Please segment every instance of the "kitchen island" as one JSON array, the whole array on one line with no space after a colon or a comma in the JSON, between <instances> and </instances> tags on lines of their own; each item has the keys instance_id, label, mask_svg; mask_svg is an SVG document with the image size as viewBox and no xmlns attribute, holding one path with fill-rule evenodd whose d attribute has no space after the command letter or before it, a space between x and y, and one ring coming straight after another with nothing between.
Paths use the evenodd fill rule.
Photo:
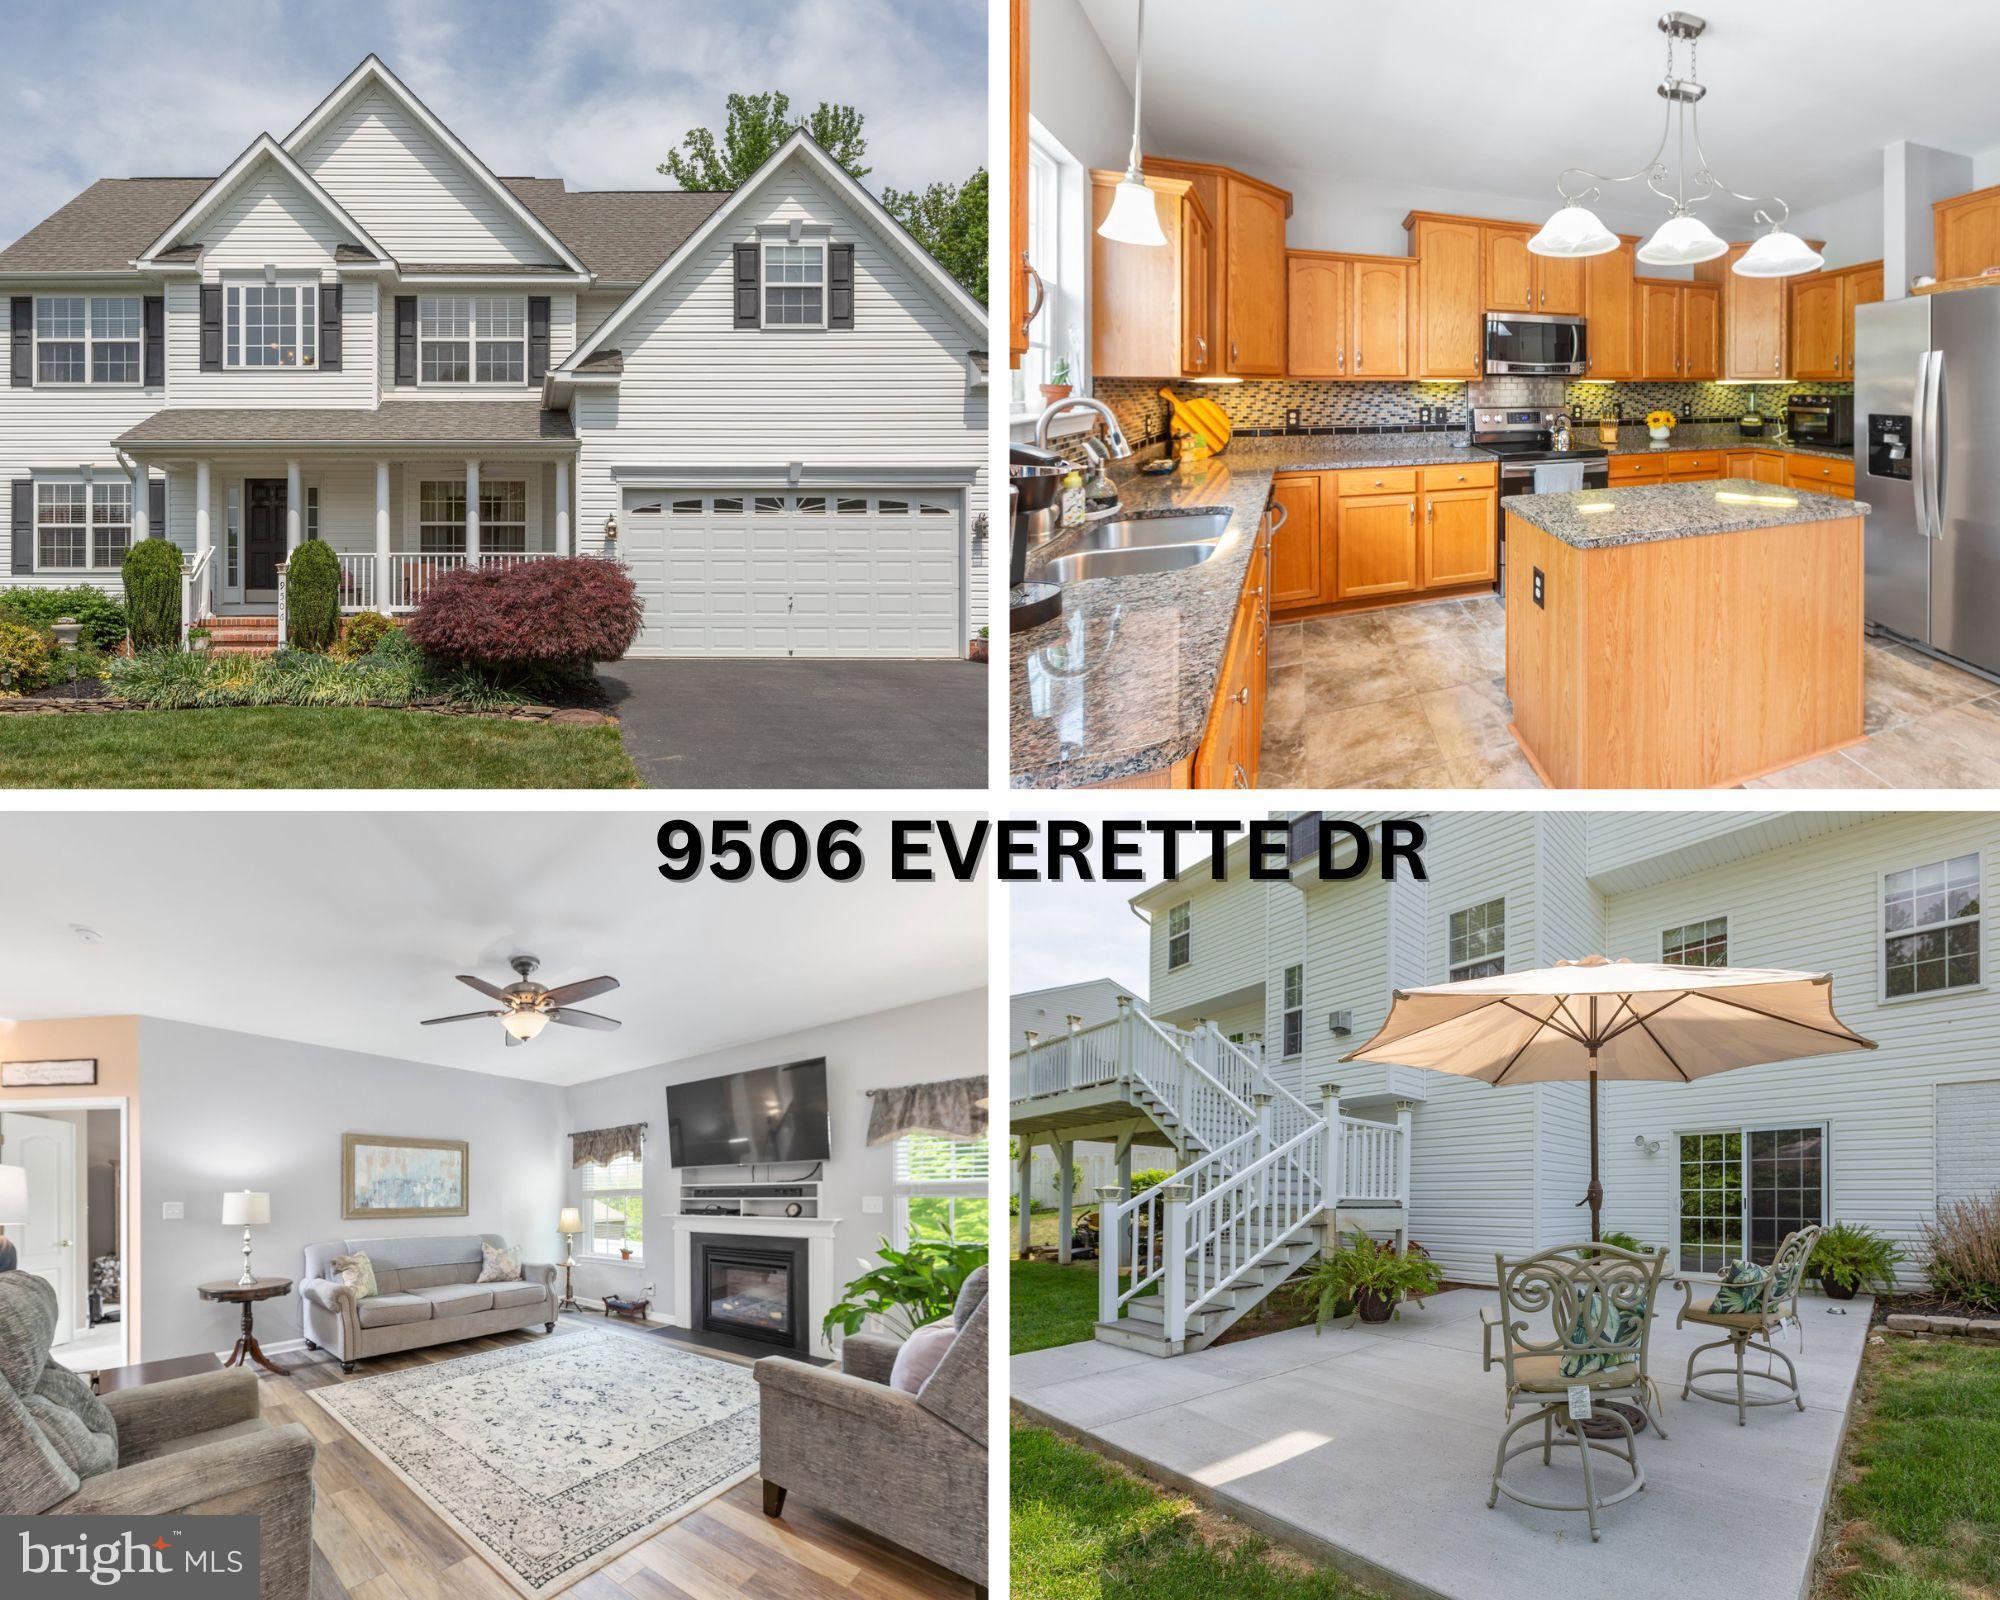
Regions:
<instances>
[{"instance_id":1,"label":"kitchen island","mask_svg":"<svg viewBox=\"0 0 2000 1600\"><path fill-rule=\"evenodd\" d=\"M1853 500L1740 479L1510 497L1507 512L1506 660L1513 733L1544 782L1557 787L1680 788L1733 785L1856 742L1863 737L1863 521L1868 507Z\"/></svg>"}]
</instances>

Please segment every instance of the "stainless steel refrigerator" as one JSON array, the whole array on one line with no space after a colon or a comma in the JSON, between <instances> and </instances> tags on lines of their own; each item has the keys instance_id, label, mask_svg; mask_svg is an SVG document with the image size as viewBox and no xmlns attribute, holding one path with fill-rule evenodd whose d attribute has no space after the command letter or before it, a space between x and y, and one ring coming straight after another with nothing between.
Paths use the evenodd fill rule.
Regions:
<instances>
[{"instance_id":1,"label":"stainless steel refrigerator","mask_svg":"<svg viewBox=\"0 0 2000 1600\"><path fill-rule=\"evenodd\" d=\"M1866 519L1866 616L1871 625L1928 650L2000 676L2000 289L1977 288L1860 305L1855 312L1854 494L1873 508Z\"/></svg>"}]
</instances>

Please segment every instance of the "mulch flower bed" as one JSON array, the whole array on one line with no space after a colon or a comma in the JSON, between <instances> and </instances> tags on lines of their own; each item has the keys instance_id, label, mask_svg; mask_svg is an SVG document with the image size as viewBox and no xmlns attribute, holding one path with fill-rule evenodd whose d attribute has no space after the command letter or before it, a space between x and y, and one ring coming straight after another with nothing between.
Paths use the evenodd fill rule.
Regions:
<instances>
[{"instance_id":1,"label":"mulch flower bed","mask_svg":"<svg viewBox=\"0 0 2000 1600\"><path fill-rule=\"evenodd\" d=\"M1929 1334L2000 1339L2000 1312L1950 1301L1927 1293L1877 1298L1871 1319L1874 1325L1894 1334Z\"/></svg>"},{"instance_id":2,"label":"mulch flower bed","mask_svg":"<svg viewBox=\"0 0 2000 1600\"><path fill-rule=\"evenodd\" d=\"M608 711L585 706L532 704L491 708L472 708L441 702L415 702L406 703L361 703L351 709L381 709L425 712L437 715L548 723L561 726L598 726L614 724L617 718ZM105 685L97 683L98 694L90 696L63 695L47 690L28 696L0 697L0 716L136 712L158 709L111 698ZM260 709L237 707L190 708L195 709ZM75 689L81 685L64 685L62 689ZM296 707L292 709L329 709L310 707Z\"/></svg>"}]
</instances>

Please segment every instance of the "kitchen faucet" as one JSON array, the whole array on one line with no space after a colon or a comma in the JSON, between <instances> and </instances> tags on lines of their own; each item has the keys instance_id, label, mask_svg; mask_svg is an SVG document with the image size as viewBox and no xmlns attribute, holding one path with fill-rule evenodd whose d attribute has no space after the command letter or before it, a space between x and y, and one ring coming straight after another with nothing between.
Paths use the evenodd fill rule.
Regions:
<instances>
[{"instance_id":1,"label":"kitchen faucet","mask_svg":"<svg viewBox=\"0 0 2000 1600\"><path fill-rule=\"evenodd\" d=\"M1035 436L1037 445L1045 449L1049 448L1049 433L1053 420L1067 411L1080 409L1093 411L1102 418L1110 451L1110 459L1119 460L1128 459L1134 453L1111 410L1102 402L1093 398L1075 395L1062 397L1050 404L1041 415L1036 425Z\"/></svg>"}]
</instances>

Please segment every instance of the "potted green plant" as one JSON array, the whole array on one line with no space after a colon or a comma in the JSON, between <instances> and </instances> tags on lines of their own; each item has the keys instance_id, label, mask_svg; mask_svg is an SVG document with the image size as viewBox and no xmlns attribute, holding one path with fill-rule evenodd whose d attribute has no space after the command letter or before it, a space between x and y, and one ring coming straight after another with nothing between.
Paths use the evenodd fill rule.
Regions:
<instances>
[{"instance_id":1,"label":"potted green plant","mask_svg":"<svg viewBox=\"0 0 2000 1600\"><path fill-rule=\"evenodd\" d=\"M879 1263L861 1262L867 1270L847 1284L823 1321L823 1332L829 1335L838 1326L844 1334L857 1333L872 1314L897 1336L902 1338L950 1313L965 1279L989 1258L986 1244L960 1243L941 1238L919 1237L899 1252L885 1238L878 1241Z\"/></svg>"},{"instance_id":2,"label":"potted green plant","mask_svg":"<svg viewBox=\"0 0 2000 1600\"><path fill-rule=\"evenodd\" d=\"M192 627L187 631L188 647L191 652L202 653L209 649L212 631L204 627Z\"/></svg>"},{"instance_id":3,"label":"potted green plant","mask_svg":"<svg viewBox=\"0 0 2000 1600\"><path fill-rule=\"evenodd\" d=\"M1887 1289L1893 1287L1895 1266L1902 1258L1901 1250L1881 1235L1865 1227L1837 1222L1824 1229L1815 1245L1807 1267L1808 1273L1817 1277L1829 1299L1851 1300L1858 1290L1873 1283Z\"/></svg>"},{"instance_id":4,"label":"potted green plant","mask_svg":"<svg viewBox=\"0 0 2000 1600\"><path fill-rule=\"evenodd\" d=\"M1050 381L1039 386L1045 403L1052 403L1068 396L1072 391L1070 362L1066 358L1057 360L1050 374Z\"/></svg>"},{"instance_id":5,"label":"potted green plant","mask_svg":"<svg viewBox=\"0 0 2000 1600\"><path fill-rule=\"evenodd\" d=\"M1417 1299L1438 1291L1442 1277L1440 1269L1415 1245L1402 1254L1364 1234L1355 1234L1351 1242L1326 1253L1297 1282L1297 1292L1313 1304L1316 1330L1353 1309L1365 1323L1388 1322L1403 1299Z\"/></svg>"},{"instance_id":6,"label":"potted green plant","mask_svg":"<svg viewBox=\"0 0 2000 1600\"><path fill-rule=\"evenodd\" d=\"M989 658L989 628L981 627L970 642L969 653L970 659L976 662L986 662Z\"/></svg>"}]
</instances>

